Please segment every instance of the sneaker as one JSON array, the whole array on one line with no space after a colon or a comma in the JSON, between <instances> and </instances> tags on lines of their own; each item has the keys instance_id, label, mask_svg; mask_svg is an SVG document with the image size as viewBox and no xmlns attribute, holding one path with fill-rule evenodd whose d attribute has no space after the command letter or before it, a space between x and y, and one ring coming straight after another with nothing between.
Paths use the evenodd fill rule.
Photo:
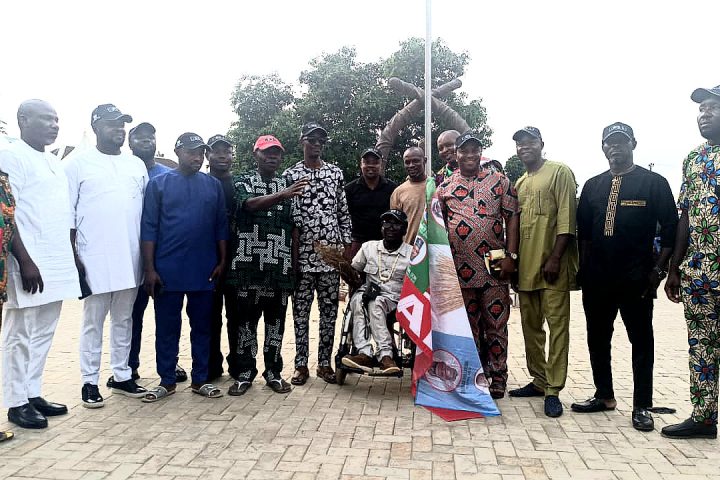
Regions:
<instances>
[{"instance_id":1,"label":"sneaker","mask_svg":"<svg viewBox=\"0 0 720 480\"><path fill-rule=\"evenodd\" d=\"M341 361L343 365L353 368L362 370L369 373L372 372L372 358L362 353L355 355L347 355L343 357Z\"/></svg>"},{"instance_id":2,"label":"sneaker","mask_svg":"<svg viewBox=\"0 0 720 480\"><path fill-rule=\"evenodd\" d=\"M99 408L104 406L104 400L99 391L98 386L89 383L85 383L82 388L82 396L83 406L86 408Z\"/></svg>"},{"instance_id":3,"label":"sneaker","mask_svg":"<svg viewBox=\"0 0 720 480\"><path fill-rule=\"evenodd\" d=\"M562 404L559 400L558 396L554 395L549 395L545 397L544 407L544 411L547 416L555 418L561 416L563 413L563 408Z\"/></svg>"},{"instance_id":4,"label":"sneaker","mask_svg":"<svg viewBox=\"0 0 720 480\"><path fill-rule=\"evenodd\" d=\"M380 369L383 374L393 374L397 373L401 371L401 369L397 367L396 363L394 361L391 357L387 355L381 358L380 365Z\"/></svg>"},{"instance_id":5,"label":"sneaker","mask_svg":"<svg viewBox=\"0 0 720 480\"><path fill-rule=\"evenodd\" d=\"M113 391L113 392L133 398L140 398L144 397L147 392L145 388L137 385L135 381L131 379L121 382L114 381L112 376L108 381L108 385Z\"/></svg>"}]
</instances>

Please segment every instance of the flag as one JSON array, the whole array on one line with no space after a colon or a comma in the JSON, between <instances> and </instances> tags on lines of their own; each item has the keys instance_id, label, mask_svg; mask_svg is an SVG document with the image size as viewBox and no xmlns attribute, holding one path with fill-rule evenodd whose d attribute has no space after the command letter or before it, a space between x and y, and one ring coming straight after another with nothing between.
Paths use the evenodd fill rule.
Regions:
<instances>
[{"instance_id":1,"label":"flag","mask_svg":"<svg viewBox=\"0 0 720 480\"><path fill-rule=\"evenodd\" d=\"M450 248L444 219L435 192L435 183L430 178L426 184L426 209L414 245L397 309L397 317L402 327L416 345L416 355L412 378L412 388L416 404L424 406L448 421L487 416L496 416L500 413L489 392L489 385L482 368L465 308Z\"/></svg>"}]
</instances>

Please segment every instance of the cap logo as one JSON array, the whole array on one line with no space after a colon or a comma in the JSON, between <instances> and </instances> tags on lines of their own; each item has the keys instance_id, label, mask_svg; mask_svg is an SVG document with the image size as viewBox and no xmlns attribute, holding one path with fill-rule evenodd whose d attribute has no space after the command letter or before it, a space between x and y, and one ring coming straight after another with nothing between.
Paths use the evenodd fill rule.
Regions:
<instances>
[{"instance_id":1,"label":"cap logo","mask_svg":"<svg viewBox=\"0 0 720 480\"><path fill-rule=\"evenodd\" d=\"M113 112L117 112L120 110L117 107L113 106L109 106L105 108L108 113Z\"/></svg>"}]
</instances>

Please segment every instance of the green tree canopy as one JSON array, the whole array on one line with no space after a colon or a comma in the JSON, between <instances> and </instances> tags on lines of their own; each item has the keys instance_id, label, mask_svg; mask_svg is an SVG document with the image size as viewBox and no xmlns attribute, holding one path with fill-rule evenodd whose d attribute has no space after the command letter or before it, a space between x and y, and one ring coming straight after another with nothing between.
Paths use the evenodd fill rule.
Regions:
<instances>
[{"instance_id":1,"label":"green tree canopy","mask_svg":"<svg viewBox=\"0 0 720 480\"><path fill-rule=\"evenodd\" d=\"M395 76L422 87L424 83L424 39L411 38L400 44L399 49L388 58L366 63L358 61L355 48L346 47L310 60L308 69L300 73L297 85L286 84L277 74L260 76L248 75L241 77L231 97L231 104L238 117L227 134L236 144L239 169L247 169L251 164L253 143L260 134L273 134L282 142L286 150L285 167L302 159L302 152L298 141L300 126L307 121L317 121L328 130L330 139L323 154L324 158L342 167L347 180L358 176L360 151L375 144L381 131L393 115L411 99L401 98L391 91L387 83L388 78ZM433 43L433 87L463 75L470 58L466 52L454 53L439 39ZM453 93L446 98L446 102L465 118L469 125L483 135L485 146L489 146L491 131L486 124L487 118L485 109L480 99L469 100L466 93ZM419 117L401 132L388 159L388 176L397 180L404 178L401 156L406 148L417 144L423 134L423 118ZM433 127L433 138L448 128L435 120ZM439 167L439 159L434 145L435 168Z\"/></svg>"},{"instance_id":2,"label":"green tree canopy","mask_svg":"<svg viewBox=\"0 0 720 480\"><path fill-rule=\"evenodd\" d=\"M506 161L504 168L507 176L513 184L526 172L525 166L524 165L517 155L514 155Z\"/></svg>"}]
</instances>

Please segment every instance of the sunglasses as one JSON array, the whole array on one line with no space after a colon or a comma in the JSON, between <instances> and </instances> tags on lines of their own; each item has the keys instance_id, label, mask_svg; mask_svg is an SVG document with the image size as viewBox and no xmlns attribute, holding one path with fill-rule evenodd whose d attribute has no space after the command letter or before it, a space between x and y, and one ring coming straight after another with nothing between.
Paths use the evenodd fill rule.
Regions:
<instances>
[{"instance_id":1,"label":"sunglasses","mask_svg":"<svg viewBox=\"0 0 720 480\"><path fill-rule=\"evenodd\" d=\"M304 140L310 144L315 145L323 145L327 142L327 138L309 137L305 137Z\"/></svg>"}]
</instances>

